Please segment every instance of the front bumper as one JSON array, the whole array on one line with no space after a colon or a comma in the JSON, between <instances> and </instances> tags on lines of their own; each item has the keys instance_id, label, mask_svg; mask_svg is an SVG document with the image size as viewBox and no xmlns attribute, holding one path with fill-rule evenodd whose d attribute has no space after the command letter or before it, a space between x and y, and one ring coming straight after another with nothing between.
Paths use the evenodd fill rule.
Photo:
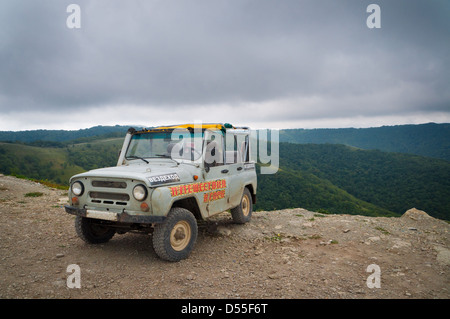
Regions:
<instances>
[{"instance_id":1,"label":"front bumper","mask_svg":"<svg viewBox=\"0 0 450 319\"><path fill-rule=\"evenodd\" d=\"M160 223L164 222L166 217L162 216L136 215L132 215L126 212L127 211L118 212L102 211L90 209L74 207L73 206L65 205L65 211L69 214L84 217L93 218L112 221L123 223L132 223L147 224Z\"/></svg>"}]
</instances>

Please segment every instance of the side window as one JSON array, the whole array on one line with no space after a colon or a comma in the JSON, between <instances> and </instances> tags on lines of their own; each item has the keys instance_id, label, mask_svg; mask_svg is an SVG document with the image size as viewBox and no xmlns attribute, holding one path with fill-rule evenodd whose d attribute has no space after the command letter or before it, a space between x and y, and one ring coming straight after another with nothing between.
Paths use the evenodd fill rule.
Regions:
<instances>
[{"instance_id":1,"label":"side window","mask_svg":"<svg viewBox=\"0 0 450 319\"><path fill-rule=\"evenodd\" d=\"M226 147L225 160L226 164L244 163L249 161L249 149L248 144L249 136L242 134L232 134L228 133L226 137Z\"/></svg>"},{"instance_id":2,"label":"side window","mask_svg":"<svg viewBox=\"0 0 450 319\"><path fill-rule=\"evenodd\" d=\"M236 135L229 133L227 133L226 138L226 143L225 162L226 164L230 164L237 163L238 161L237 144Z\"/></svg>"},{"instance_id":3,"label":"side window","mask_svg":"<svg viewBox=\"0 0 450 319\"><path fill-rule=\"evenodd\" d=\"M245 163L249 162L250 158L249 153L249 135L245 135L245 139L242 142L240 146L241 153L242 159L243 162Z\"/></svg>"},{"instance_id":4,"label":"side window","mask_svg":"<svg viewBox=\"0 0 450 319\"><path fill-rule=\"evenodd\" d=\"M205 164L205 166L211 167L223 165L224 163L224 148L223 137L220 132L211 132L206 141Z\"/></svg>"}]
</instances>

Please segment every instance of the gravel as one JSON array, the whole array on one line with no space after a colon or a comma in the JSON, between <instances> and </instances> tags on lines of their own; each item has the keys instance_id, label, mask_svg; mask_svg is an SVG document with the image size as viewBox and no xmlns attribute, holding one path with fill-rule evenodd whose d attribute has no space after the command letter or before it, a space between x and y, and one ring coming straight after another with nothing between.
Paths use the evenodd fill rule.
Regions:
<instances>
[{"instance_id":1,"label":"gravel","mask_svg":"<svg viewBox=\"0 0 450 319\"><path fill-rule=\"evenodd\" d=\"M231 214L225 212L199 224L199 236L195 247L188 259L173 263L160 260L152 249L151 235L132 233L116 235L106 244L88 245L76 236L73 217L64 212L63 206L67 195L65 191L53 189L31 181L0 175L0 298L72 298L76 299L95 298L239 298L291 298L358 298L383 299L387 298L446 299L450 297L449 284L450 251L449 246L449 223L430 217L424 212L412 208L400 218L372 217L352 215L325 215L299 208L267 212L254 212L251 222L243 225L232 224ZM379 269L380 288L369 288L368 281L378 274L367 270L369 265L377 265ZM69 288L73 273L71 265L78 265L80 272L80 288ZM42 192L41 197L24 197L29 192Z\"/></svg>"}]
</instances>

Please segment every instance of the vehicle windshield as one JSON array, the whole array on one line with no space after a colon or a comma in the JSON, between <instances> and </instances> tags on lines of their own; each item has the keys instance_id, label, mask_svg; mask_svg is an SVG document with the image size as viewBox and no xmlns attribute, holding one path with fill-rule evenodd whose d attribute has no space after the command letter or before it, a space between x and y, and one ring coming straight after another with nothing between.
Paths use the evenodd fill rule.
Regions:
<instances>
[{"instance_id":1,"label":"vehicle windshield","mask_svg":"<svg viewBox=\"0 0 450 319\"><path fill-rule=\"evenodd\" d=\"M202 151L203 133L199 132L191 133L188 131L183 130L178 134L170 132L149 132L134 134L131 139L125 158L128 159L140 159L144 160L150 158L168 158L174 160L182 160L195 161L202 157Z\"/></svg>"}]
</instances>

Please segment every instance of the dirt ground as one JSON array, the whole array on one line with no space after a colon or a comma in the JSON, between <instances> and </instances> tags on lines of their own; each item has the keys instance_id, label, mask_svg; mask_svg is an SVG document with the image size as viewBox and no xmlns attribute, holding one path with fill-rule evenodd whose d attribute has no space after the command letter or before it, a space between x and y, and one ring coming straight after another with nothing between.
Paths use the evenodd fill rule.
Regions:
<instances>
[{"instance_id":1,"label":"dirt ground","mask_svg":"<svg viewBox=\"0 0 450 319\"><path fill-rule=\"evenodd\" d=\"M296 209L266 212L254 212L251 222L244 225L233 224L229 213L222 213L211 220L199 222L199 236L193 252L188 259L174 263L159 260L152 248L151 235L132 233L116 235L107 244L89 245L77 237L74 227L74 216L66 214L63 207L67 200L67 192L50 188L30 181L0 175L0 299L45 298L101 299L108 298L191 298L206 299L225 298L262 299L266 298L311 299L339 298L354 299L385 299L389 298L446 299L450 297L450 274L449 224L431 217L423 212L412 209L399 218L379 218L345 215L324 215L302 209ZM66 281L72 274L67 267L74 264L79 265L81 288L69 288ZM25 197L29 192L43 192L41 197Z\"/></svg>"}]
</instances>

